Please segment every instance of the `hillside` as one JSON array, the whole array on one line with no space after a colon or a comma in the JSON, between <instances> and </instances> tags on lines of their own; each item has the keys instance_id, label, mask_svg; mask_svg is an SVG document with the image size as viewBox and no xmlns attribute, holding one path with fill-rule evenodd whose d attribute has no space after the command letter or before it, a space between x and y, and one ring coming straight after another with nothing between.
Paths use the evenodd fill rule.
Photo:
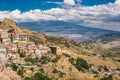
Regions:
<instances>
[{"instance_id":1,"label":"hillside","mask_svg":"<svg viewBox=\"0 0 120 80\"><path fill-rule=\"evenodd\" d=\"M30 39L34 41L35 41L34 39L36 38L36 42L41 43L45 45L55 45L59 46L65 50L70 51L67 53L71 53L73 57L74 56L80 56L80 57L84 55L85 57L87 54L87 57L92 56L94 54L102 55L106 55L106 53L108 53L107 55L109 55L109 50L106 50L106 46L104 44L105 48L102 46L98 45L94 45L94 43L85 42L81 42L81 43L73 41L74 40L66 39L67 38L52 35L38 34L37 32L33 32L31 35ZM91 32L94 32L94 34L97 34L98 31L98 33L102 33L105 35L100 35L100 37L96 38L96 42L98 38L99 39L103 39L101 43L104 41L105 42L107 40L115 41L116 44L114 45L110 44L113 46L114 46L118 47L119 45L119 41L120 43L119 38L119 32L110 31L108 30L109 31L105 30L95 29L83 27L83 28L79 26L81 30L80 32L83 33L83 34L88 32L89 33L91 29ZM31 23L21 23L21 24L26 26L31 25L29 28L35 30L36 28L37 27L38 29L37 28L38 33L40 29L42 30L46 30L41 28L45 27L44 28L47 26L49 27L47 29L52 31L55 25L58 29L59 30L61 29L59 28L65 27L65 26L66 25L69 25L67 26L66 26L67 28L66 29L70 28L69 27L68 26L72 27L73 26L76 26L74 25L75 24L70 24L62 22L53 22L51 21L45 24L43 24L44 22L44 21L38 24L33 22L34 23L29 22ZM108 44L105 44L109 46L109 42ZM65 25L63 27L63 24L65 24ZM75 27L78 27L78 24L77 26ZM97 63L100 64L100 62ZM38 27L37 26L39 26L39 29ZM74 28L71 28L71 30L72 29ZM113 36L110 35L112 34ZM42 37L37 37L40 36ZM117 54L119 51L118 49L118 51ZM57 31L59 32L61 31ZM118 39L118 43L117 41ZM89 58L91 59L91 57ZM93 60L89 60L91 61ZM35 23L35 26L34 25ZM40 40L42 41L39 41ZM94 62L93 63L94 65Z\"/></svg>"},{"instance_id":2,"label":"hillside","mask_svg":"<svg viewBox=\"0 0 120 80\"><path fill-rule=\"evenodd\" d=\"M61 21L42 21L38 22L22 22L17 24L21 26L29 29L32 30L39 32L56 36L57 35L62 36L68 39L72 39L76 41L81 42L92 40L97 37L101 37L101 36L110 34L117 33L116 31L107 30L94 28L84 26L80 25L79 25L72 23Z\"/></svg>"},{"instance_id":3,"label":"hillside","mask_svg":"<svg viewBox=\"0 0 120 80\"><path fill-rule=\"evenodd\" d=\"M93 43L99 44L98 45L103 47L104 48L108 49L113 48L120 48L120 32L118 33L116 33L102 36L93 40L95 41Z\"/></svg>"},{"instance_id":4,"label":"hillside","mask_svg":"<svg viewBox=\"0 0 120 80\"><path fill-rule=\"evenodd\" d=\"M28 36L30 41L34 42L36 44L41 44L45 46L59 46L64 52L64 53L61 57L60 55L60 60L59 57L57 62L54 62L51 57L50 61L48 60L50 59L45 57L42 59L47 59L48 61L48 63L44 64L41 64L40 67L44 68L45 72L44 75L46 75L46 74L53 77L57 80L90 80L94 80L94 78L98 79L97 78L99 77L94 77L96 75L92 74L88 75L90 73L86 73L89 71L87 65L94 65L95 69L97 67L103 66L101 67L108 66L115 66L119 68L120 66L119 61L115 58L119 59L119 56L113 57L111 54L115 53L114 52L114 50L110 50L102 48L101 46L95 45L93 43L81 42L76 42L73 40L67 39L63 37L56 36L43 34L44 33L40 33L33 31L29 30L25 28L19 27L13 20L9 19L6 19L0 22L0 28L3 29L7 29L5 28L12 30L12 29L17 30L23 31L23 32L27 33ZM24 71L26 71L26 75L30 75L32 76L36 73L31 74L29 73L33 73L30 71L29 70L27 74L27 70ZM34 65L35 64L39 65L40 61L34 60L36 61L35 63L33 58ZM84 63L87 64L83 67L82 65L84 65ZM118 53L120 52L118 49L117 55ZM79 69L79 67L82 67L82 69ZM81 65L76 65L79 64ZM101 77L100 75L98 76ZM97 69L96 71L98 71ZM110 56L109 55L110 53ZM57 59L57 56L56 57Z\"/></svg>"}]
</instances>

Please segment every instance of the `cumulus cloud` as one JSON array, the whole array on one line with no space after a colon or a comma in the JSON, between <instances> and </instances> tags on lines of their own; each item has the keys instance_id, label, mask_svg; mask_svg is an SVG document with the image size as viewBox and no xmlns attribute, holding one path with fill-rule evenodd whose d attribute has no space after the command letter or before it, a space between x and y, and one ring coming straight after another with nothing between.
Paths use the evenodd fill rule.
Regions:
<instances>
[{"instance_id":1,"label":"cumulus cloud","mask_svg":"<svg viewBox=\"0 0 120 80\"><path fill-rule=\"evenodd\" d=\"M68 5L75 5L75 1L73 0L64 0L64 3Z\"/></svg>"},{"instance_id":2,"label":"cumulus cloud","mask_svg":"<svg viewBox=\"0 0 120 80\"><path fill-rule=\"evenodd\" d=\"M59 5L64 8L70 8L70 7L75 5L75 0L63 0L63 2L58 2L48 1L45 3L49 4L50 3ZM77 2L79 2L78 0Z\"/></svg>"},{"instance_id":3,"label":"cumulus cloud","mask_svg":"<svg viewBox=\"0 0 120 80\"><path fill-rule=\"evenodd\" d=\"M2 20L7 17L7 18L11 18L17 21L18 22L29 22L45 20L60 20L68 22L70 22L86 26L89 26L97 28L101 28L115 30L120 31L120 0L116 0L115 3L110 3L102 5L88 6L80 6L69 8L54 8L47 10L43 10L43 11L39 9L32 10L25 12L21 12L21 11L17 9L12 11L0 11L0 20ZM82 0L76 0L74 1L79 1L79 2ZM70 0L66 0L68 1Z\"/></svg>"},{"instance_id":4,"label":"cumulus cloud","mask_svg":"<svg viewBox=\"0 0 120 80\"><path fill-rule=\"evenodd\" d=\"M120 4L120 0L116 0L115 2L116 4Z\"/></svg>"}]
</instances>

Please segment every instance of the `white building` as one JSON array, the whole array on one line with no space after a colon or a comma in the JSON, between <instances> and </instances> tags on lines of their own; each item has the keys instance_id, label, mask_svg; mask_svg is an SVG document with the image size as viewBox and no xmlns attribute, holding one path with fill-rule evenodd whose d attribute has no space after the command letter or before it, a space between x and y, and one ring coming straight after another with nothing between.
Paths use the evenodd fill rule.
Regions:
<instances>
[{"instance_id":1,"label":"white building","mask_svg":"<svg viewBox=\"0 0 120 80\"><path fill-rule=\"evenodd\" d=\"M15 43L18 42L27 42L28 41L28 37L27 34L19 31L15 31L11 33L11 41Z\"/></svg>"},{"instance_id":2,"label":"white building","mask_svg":"<svg viewBox=\"0 0 120 80\"><path fill-rule=\"evenodd\" d=\"M7 59L16 59L17 57L15 53L8 53L7 55Z\"/></svg>"},{"instance_id":3,"label":"white building","mask_svg":"<svg viewBox=\"0 0 120 80\"><path fill-rule=\"evenodd\" d=\"M1 30L0 33L0 37L1 43L5 44L5 45L10 43L11 41L8 33L7 30Z\"/></svg>"},{"instance_id":4,"label":"white building","mask_svg":"<svg viewBox=\"0 0 120 80\"><path fill-rule=\"evenodd\" d=\"M36 57L41 58L41 56L45 54L46 53L48 53L48 50L44 49L35 49L35 53Z\"/></svg>"},{"instance_id":5,"label":"white building","mask_svg":"<svg viewBox=\"0 0 120 80\"><path fill-rule=\"evenodd\" d=\"M7 51L5 47L0 45L0 61L4 61L7 60L6 53L7 55Z\"/></svg>"}]
</instances>

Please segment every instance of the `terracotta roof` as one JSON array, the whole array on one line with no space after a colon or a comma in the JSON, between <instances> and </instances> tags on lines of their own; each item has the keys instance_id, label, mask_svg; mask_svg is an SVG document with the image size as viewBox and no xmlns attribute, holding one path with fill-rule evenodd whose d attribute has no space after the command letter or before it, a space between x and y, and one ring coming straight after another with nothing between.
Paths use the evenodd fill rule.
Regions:
<instances>
[{"instance_id":1,"label":"terracotta roof","mask_svg":"<svg viewBox=\"0 0 120 80\"><path fill-rule=\"evenodd\" d=\"M2 39L11 39L8 37L2 37Z\"/></svg>"},{"instance_id":2,"label":"terracotta roof","mask_svg":"<svg viewBox=\"0 0 120 80\"><path fill-rule=\"evenodd\" d=\"M17 46L20 47L26 47L26 43L18 43Z\"/></svg>"},{"instance_id":3,"label":"terracotta roof","mask_svg":"<svg viewBox=\"0 0 120 80\"><path fill-rule=\"evenodd\" d=\"M7 46L6 44L6 48L10 49L11 47L12 49L12 44L8 44Z\"/></svg>"},{"instance_id":4,"label":"terracotta roof","mask_svg":"<svg viewBox=\"0 0 120 80\"><path fill-rule=\"evenodd\" d=\"M35 45L35 43L33 42L28 42L27 45Z\"/></svg>"},{"instance_id":5,"label":"terracotta roof","mask_svg":"<svg viewBox=\"0 0 120 80\"><path fill-rule=\"evenodd\" d=\"M114 66L106 66L107 69L118 69Z\"/></svg>"},{"instance_id":6,"label":"terracotta roof","mask_svg":"<svg viewBox=\"0 0 120 80\"><path fill-rule=\"evenodd\" d=\"M14 35L28 35L26 33L19 31L15 31L10 34Z\"/></svg>"}]
</instances>

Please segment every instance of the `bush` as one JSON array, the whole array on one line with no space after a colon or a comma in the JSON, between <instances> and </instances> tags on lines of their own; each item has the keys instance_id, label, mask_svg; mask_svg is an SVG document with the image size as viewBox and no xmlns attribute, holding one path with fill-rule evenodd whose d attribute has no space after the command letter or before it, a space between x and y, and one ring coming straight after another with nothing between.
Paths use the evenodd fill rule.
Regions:
<instances>
[{"instance_id":1,"label":"bush","mask_svg":"<svg viewBox=\"0 0 120 80\"><path fill-rule=\"evenodd\" d=\"M12 70L17 71L18 67L17 65L13 63L12 65L11 63L11 66Z\"/></svg>"},{"instance_id":2,"label":"bush","mask_svg":"<svg viewBox=\"0 0 120 80\"><path fill-rule=\"evenodd\" d=\"M56 56L56 58L51 61L54 63L56 63L60 58L60 56Z\"/></svg>"},{"instance_id":3,"label":"bush","mask_svg":"<svg viewBox=\"0 0 120 80\"><path fill-rule=\"evenodd\" d=\"M24 80L32 80L30 77L26 77Z\"/></svg>"},{"instance_id":4,"label":"bush","mask_svg":"<svg viewBox=\"0 0 120 80\"><path fill-rule=\"evenodd\" d=\"M23 76L24 73L22 69L19 69L17 72L18 75Z\"/></svg>"},{"instance_id":5,"label":"bush","mask_svg":"<svg viewBox=\"0 0 120 80\"><path fill-rule=\"evenodd\" d=\"M8 29L8 33L10 33L14 31L14 29L10 29L9 31Z\"/></svg>"},{"instance_id":6,"label":"bush","mask_svg":"<svg viewBox=\"0 0 120 80\"><path fill-rule=\"evenodd\" d=\"M66 74L62 72L57 70L58 69L54 69L52 72L55 74L58 74L61 79L62 77Z\"/></svg>"},{"instance_id":7,"label":"bush","mask_svg":"<svg viewBox=\"0 0 120 80\"><path fill-rule=\"evenodd\" d=\"M74 64L75 60L74 58L69 58L69 62L72 64Z\"/></svg>"},{"instance_id":8,"label":"bush","mask_svg":"<svg viewBox=\"0 0 120 80\"><path fill-rule=\"evenodd\" d=\"M33 66L31 69L32 72L35 70Z\"/></svg>"},{"instance_id":9,"label":"bush","mask_svg":"<svg viewBox=\"0 0 120 80\"><path fill-rule=\"evenodd\" d=\"M38 70L42 73L44 73L44 69L42 68L41 68Z\"/></svg>"},{"instance_id":10,"label":"bush","mask_svg":"<svg viewBox=\"0 0 120 80\"><path fill-rule=\"evenodd\" d=\"M20 52L19 54L21 59L22 58L26 56L24 52Z\"/></svg>"},{"instance_id":11,"label":"bush","mask_svg":"<svg viewBox=\"0 0 120 80\"><path fill-rule=\"evenodd\" d=\"M34 64L38 62L40 61L36 58L27 58L29 57L25 58L26 63L27 62L32 62L30 63Z\"/></svg>"},{"instance_id":12,"label":"bush","mask_svg":"<svg viewBox=\"0 0 120 80\"><path fill-rule=\"evenodd\" d=\"M97 71L93 70L92 69L92 73L95 74L99 74Z\"/></svg>"},{"instance_id":13,"label":"bush","mask_svg":"<svg viewBox=\"0 0 120 80\"><path fill-rule=\"evenodd\" d=\"M81 58L77 58L75 66L79 71L85 69L89 70L87 69L89 69L89 65L88 65L87 61Z\"/></svg>"},{"instance_id":14,"label":"bush","mask_svg":"<svg viewBox=\"0 0 120 80\"><path fill-rule=\"evenodd\" d=\"M99 80L113 80L112 77L112 75L107 76L109 77L105 77Z\"/></svg>"},{"instance_id":15,"label":"bush","mask_svg":"<svg viewBox=\"0 0 120 80\"><path fill-rule=\"evenodd\" d=\"M55 69L52 71L54 74L58 73L58 71L59 70Z\"/></svg>"},{"instance_id":16,"label":"bush","mask_svg":"<svg viewBox=\"0 0 120 80\"><path fill-rule=\"evenodd\" d=\"M71 56L65 53L62 54L66 57L70 57Z\"/></svg>"},{"instance_id":17,"label":"bush","mask_svg":"<svg viewBox=\"0 0 120 80\"><path fill-rule=\"evenodd\" d=\"M41 64L46 64L52 60L50 58L46 56L42 56L40 62L41 60Z\"/></svg>"},{"instance_id":18,"label":"bush","mask_svg":"<svg viewBox=\"0 0 120 80\"><path fill-rule=\"evenodd\" d=\"M9 65L11 64L6 63L5 66L6 68L11 66Z\"/></svg>"},{"instance_id":19,"label":"bush","mask_svg":"<svg viewBox=\"0 0 120 80\"><path fill-rule=\"evenodd\" d=\"M72 64L80 71L88 70L89 69L89 65L86 60L85 60L81 58L73 59L75 58L69 58L69 62Z\"/></svg>"},{"instance_id":20,"label":"bush","mask_svg":"<svg viewBox=\"0 0 120 80\"><path fill-rule=\"evenodd\" d=\"M39 73L37 73L33 76L35 80L54 80L45 74Z\"/></svg>"}]
</instances>

